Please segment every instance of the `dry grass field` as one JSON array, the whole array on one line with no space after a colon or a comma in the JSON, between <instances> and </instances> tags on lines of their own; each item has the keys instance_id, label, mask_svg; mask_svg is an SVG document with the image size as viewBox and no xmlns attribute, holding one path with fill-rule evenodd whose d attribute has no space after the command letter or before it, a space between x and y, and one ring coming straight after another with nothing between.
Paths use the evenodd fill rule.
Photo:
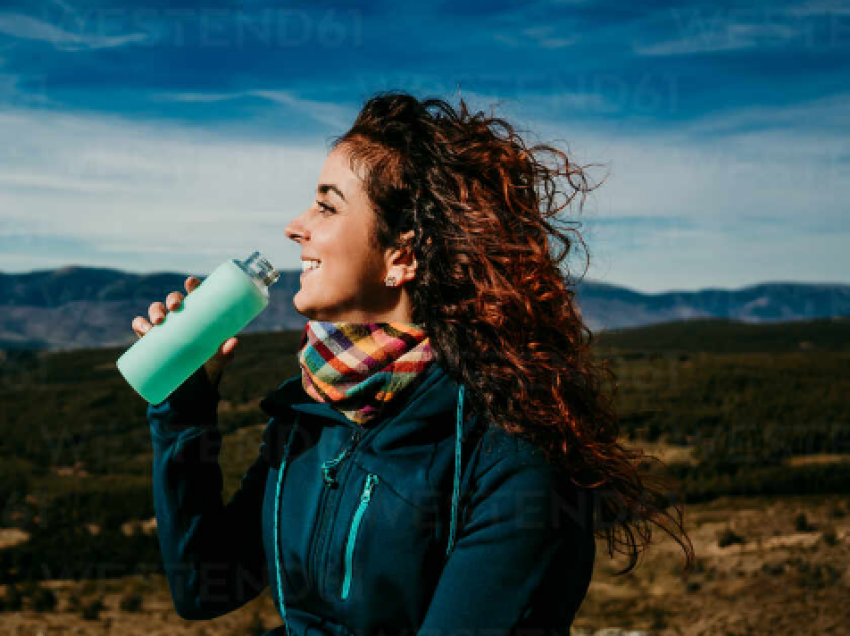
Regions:
<instances>
[{"instance_id":1,"label":"dry grass field","mask_svg":"<svg viewBox=\"0 0 850 636\"><path fill-rule=\"evenodd\" d=\"M687 578L682 576L682 554L677 544L663 534L630 574L613 576L625 561L608 557L604 540L598 543L596 568L589 592L574 625L573 634L592 634L604 628L618 628L662 635L769 635L850 634L850 505L844 496L802 496L771 499L724 497L709 503L688 505L685 520L697 554L697 566ZM51 581L44 584L56 594L56 610L44 614L29 608L2 614L0 633L12 635L85 634L120 634L124 636L151 636L260 634L280 624L268 589L259 598L235 612L212 621L188 622L175 615L164 577L139 575L122 579L83 582ZM96 619L84 619L79 608L99 599L103 605ZM142 597L139 612L121 608L134 593Z\"/></svg>"},{"instance_id":2,"label":"dry grass field","mask_svg":"<svg viewBox=\"0 0 850 636\"><path fill-rule=\"evenodd\" d=\"M574 636L640 634L709 636L850 634L850 372L850 319L759 326L693 321L608 333L604 339L618 379L622 431L631 443L669 465L686 495L685 523L698 559L692 573L683 577L683 553L676 542L656 528L653 545L628 575L613 575L626 564L622 556L609 557L605 541L599 540L593 582L573 626ZM101 349L52 354L17 352L0 363L0 497L0 635L118 634L122 636L261 635L281 624L268 590L240 610L211 621L189 622L176 616L161 566L150 486L151 447L144 405L113 368L119 350ZM225 439L220 458L227 502L257 455L266 418L257 405L271 378L287 378L298 371L294 355L299 333L245 334L239 356L223 382L218 422ZM110 561L124 570L94 579L94 566ZM8 580L45 579L38 584L9 587Z\"/></svg>"}]
</instances>

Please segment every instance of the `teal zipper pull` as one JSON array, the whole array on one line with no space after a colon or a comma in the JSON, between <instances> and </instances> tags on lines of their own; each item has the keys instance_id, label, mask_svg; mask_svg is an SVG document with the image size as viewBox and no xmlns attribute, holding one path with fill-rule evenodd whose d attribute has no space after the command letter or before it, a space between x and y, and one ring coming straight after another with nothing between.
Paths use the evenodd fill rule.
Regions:
<instances>
[{"instance_id":1,"label":"teal zipper pull","mask_svg":"<svg viewBox=\"0 0 850 636\"><path fill-rule=\"evenodd\" d=\"M338 483L334 477L338 464L344 460L350 453L352 448L358 441L361 435L360 431L355 431L351 438L351 442L348 447L343 450L337 457L326 461L322 464L322 470L324 485L334 488L338 487Z\"/></svg>"},{"instance_id":2,"label":"teal zipper pull","mask_svg":"<svg viewBox=\"0 0 850 636\"><path fill-rule=\"evenodd\" d=\"M374 474L369 474L367 480L363 493L361 495L361 503L367 503L370 501L372 493L378 481L378 476Z\"/></svg>"},{"instance_id":3,"label":"teal zipper pull","mask_svg":"<svg viewBox=\"0 0 850 636\"><path fill-rule=\"evenodd\" d=\"M367 478L364 488L361 494L360 502L354 516L352 521L346 546L344 565L344 576L343 587L341 593L341 597L344 601L349 596L353 571L353 556L358 530L367 506L371 500L372 494L379 480L377 475L370 473Z\"/></svg>"},{"instance_id":4,"label":"teal zipper pull","mask_svg":"<svg viewBox=\"0 0 850 636\"><path fill-rule=\"evenodd\" d=\"M323 463L322 468L323 478L325 485L332 487L336 487L338 484L334 477L337 465L348 455L349 449L346 448L339 456Z\"/></svg>"}]
</instances>

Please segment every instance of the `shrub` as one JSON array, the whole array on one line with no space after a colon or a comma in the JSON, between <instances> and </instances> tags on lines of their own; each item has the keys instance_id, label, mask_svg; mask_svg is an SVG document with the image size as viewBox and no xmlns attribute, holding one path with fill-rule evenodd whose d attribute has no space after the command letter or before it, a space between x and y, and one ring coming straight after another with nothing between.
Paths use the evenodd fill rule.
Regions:
<instances>
[{"instance_id":1,"label":"shrub","mask_svg":"<svg viewBox=\"0 0 850 636\"><path fill-rule=\"evenodd\" d=\"M809 523L806 514L801 512L802 513L797 514L794 521L795 525L795 529L799 532L810 532L816 528Z\"/></svg>"},{"instance_id":2,"label":"shrub","mask_svg":"<svg viewBox=\"0 0 850 636\"><path fill-rule=\"evenodd\" d=\"M137 612L141 611L143 603L143 596L138 590L131 590L122 596L120 603L120 610L127 612Z\"/></svg>"},{"instance_id":3,"label":"shrub","mask_svg":"<svg viewBox=\"0 0 850 636\"><path fill-rule=\"evenodd\" d=\"M650 623L650 629L655 630L662 630L667 628L667 618L665 610L661 608L652 608L650 611L651 622Z\"/></svg>"},{"instance_id":4,"label":"shrub","mask_svg":"<svg viewBox=\"0 0 850 636\"><path fill-rule=\"evenodd\" d=\"M101 599L97 598L84 604L82 608L82 618L86 620L99 620L100 616L100 612L106 608Z\"/></svg>"},{"instance_id":5,"label":"shrub","mask_svg":"<svg viewBox=\"0 0 850 636\"><path fill-rule=\"evenodd\" d=\"M737 534L730 528L725 528L718 536L718 546L722 548L734 544L743 544L744 541L743 537Z\"/></svg>"},{"instance_id":6,"label":"shrub","mask_svg":"<svg viewBox=\"0 0 850 636\"><path fill-rule=\"evenodd\" d=\"M82 601L79 595L76 591L72 591L69 595L68 600L68 607L69 611L74 612L82 612Z\"/></svg>"},{"instance_id":7,"label":"shrub","mask_svg":"<svg viewBox=\"0 0 850 636\"><path fill-rule=\"evenodd\" d=\"M20 591L15 584L10 584L7 588L3 604L5 611L20 611L23 607L23 597Z\"/></svg>"},{"instance_id":8,"label":"shrub","mask_svg":"<svg viewBox=\"0 0 850 636\"><path fill-rule=\"evenodd\" d=\"M99 581L98 583L93 579L86 579L83 584L81 592L83 596L95 594L98 590Z\"/></svg>"},{"instance_id":9,"label":"shrub","mask_svg":"<svg viewBox=\"0 0 850 636\"><path fill-rule=\"evenodd\" d=\"M836 531L834 527L830 525L823 530L822 529L821 536L822 540L829 546L834 546L838 543Z\"/></svg>"},{"instance_id":10,"label":"shrub","mask_svg":"<svg viewBox=\"0 0 850 636\"><path fill-rule=\"evenodd\" d=\"M833 586L841 577L841 572L829 564L818 564L814 566L806 568L801 570L802 577L801 582L803 586L815 589L823 589Z\"/></svg>"},{"instance_id":11,"label":"shrub","mask_svg":"<svg viewBox=\"0 0 850 636\"><path fill-rule=\"evenodd\" d=\"M784 564L780 562L776 562L774 563L766 563L762 564L761 568L762 572L771 576L777 576L783 574L785 570Z\"/></svg>"},{"instance_id":12,"label":"shrub","mask_svg":"<svg viewBox=\"0 0 850 636\"><path fill-rule=\"evenodd\" d=\"M32 593L30 597L32 609L37 612L51 612L55 610L57 604L57 600L55 594L51 589L40 586L37 586Z\"/></svg>"}]
</instances>

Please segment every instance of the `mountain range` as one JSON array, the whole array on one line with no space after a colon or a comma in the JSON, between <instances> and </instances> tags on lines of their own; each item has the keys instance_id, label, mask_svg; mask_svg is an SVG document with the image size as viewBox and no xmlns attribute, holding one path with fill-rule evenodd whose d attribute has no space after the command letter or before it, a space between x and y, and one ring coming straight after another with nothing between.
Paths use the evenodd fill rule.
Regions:
<instances>
[{"instance_id":1,"label":"mountain range","mask_svg":"<svg viewBox=\"0 0 850 636\"><path fill-rule=\"evenodd\" d=\"M170 272L143 274L129 273L116 269L70 266L52 270L41 270L24 273L0 273L0 349L33 349L66 350L112 346L129 346L137 339L130 325L137 314L147 317L148 306L156 300L163 300L172 291L184 292L183 283L188 274ZM720 318L749 323L781 322L850 315L850 285L783 282L762 283L734 290L713 288L699 290L646 293L615 285L584 279L577 284L579 306L586 323L594 332L693 319ZM296 311L291 301L300 286L298 270L284 270L272 289L270 306L244 329L243 333L302 329L307 319Z\"/></svg>"}]
</instances>

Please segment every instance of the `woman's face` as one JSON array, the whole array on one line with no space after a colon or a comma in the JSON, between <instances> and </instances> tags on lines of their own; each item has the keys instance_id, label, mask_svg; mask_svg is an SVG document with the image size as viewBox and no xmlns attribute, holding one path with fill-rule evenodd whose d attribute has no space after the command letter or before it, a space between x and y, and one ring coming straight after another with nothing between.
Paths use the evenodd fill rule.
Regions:
<instances>
[{"instance_id":1,"label":"woman's face","mask_svg":"<svg viewBox=\"0 0 850 636\"><path fill-rule=\"evenodd\" d=\"M401 283L413 278L415 264L396 250L379 250L370 238L375 230L376 217L359 176L351 170L346 149L341 145L333 149L327 157L320 175L314 203L285 227L286 236L300 244L302 265L305 260L319 260L319 269L302 270L300 288L293 299L296 310L310 320L341 322L411 322L409 299ZM387 287L383 281L389 274L396 278L396 287Z\"/></svg>"}]
</instances>

